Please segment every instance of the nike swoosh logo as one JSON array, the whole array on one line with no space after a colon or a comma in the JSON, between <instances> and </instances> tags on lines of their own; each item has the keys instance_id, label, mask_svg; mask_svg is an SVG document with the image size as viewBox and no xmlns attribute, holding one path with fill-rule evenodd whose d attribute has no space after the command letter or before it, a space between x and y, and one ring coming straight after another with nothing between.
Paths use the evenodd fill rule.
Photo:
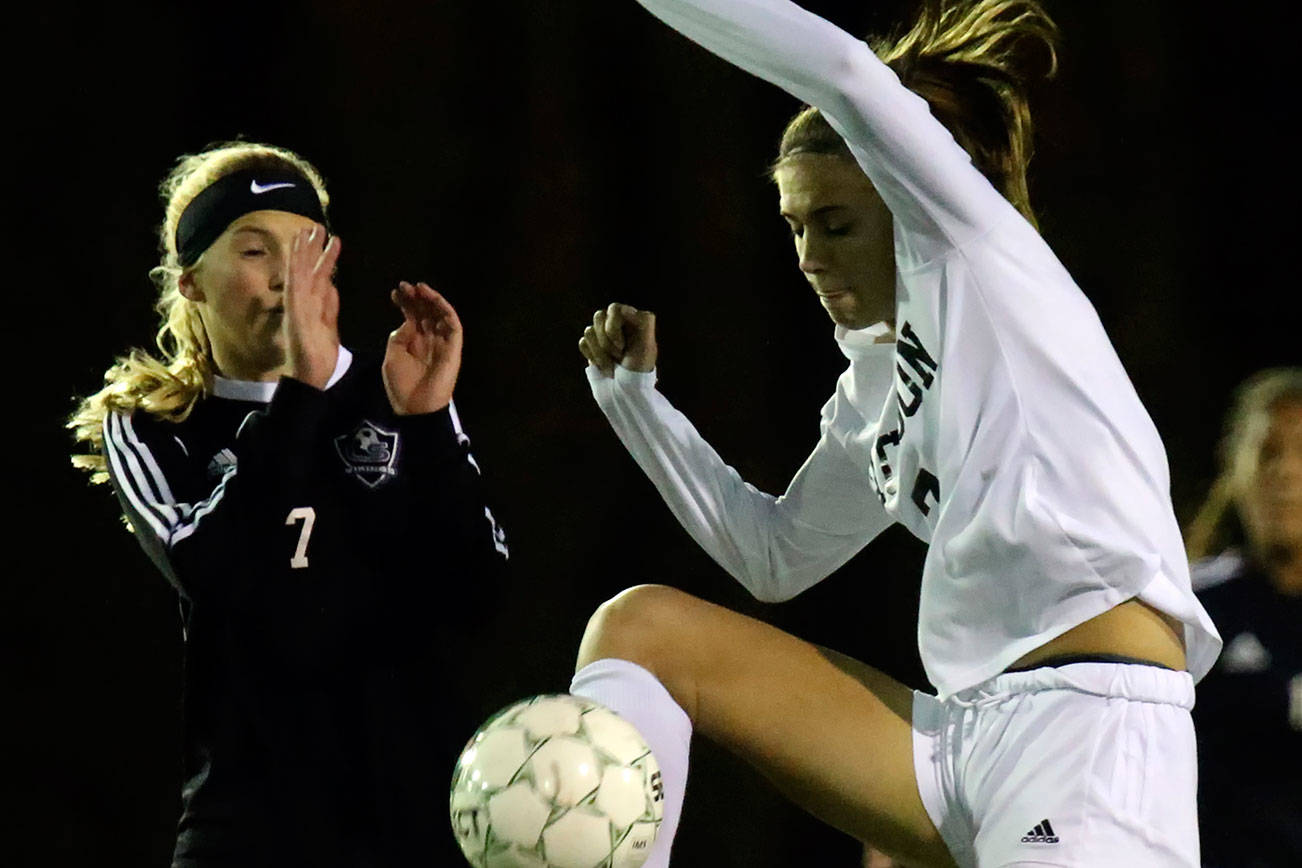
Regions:
<instances>
[{"instance_id":1,"label":"nike swoosh logo","mask_svg":"<svg viewBox=\"0 0 1302 868\"><path fill-rule=\"evenodd\" d=\"M251 180L250 191L254 194L262 194L275 189L294 187L295 184L288 182L274 183L265 185L261 185L255 180Z\"/></svg>"}]
</instances>

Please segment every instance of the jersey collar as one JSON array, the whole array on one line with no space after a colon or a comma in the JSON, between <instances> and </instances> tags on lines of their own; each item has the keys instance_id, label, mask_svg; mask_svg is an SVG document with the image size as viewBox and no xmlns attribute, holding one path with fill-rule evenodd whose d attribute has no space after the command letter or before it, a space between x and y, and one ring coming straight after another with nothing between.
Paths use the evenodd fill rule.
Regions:
<instances>
[{"instance_id":1,"label":"jersey collar","mask_svg":"<svg viewBox=\"0 0 1302 868\"><path fill-rule=\"evenodd\" d=\"M214 376L213 395L217 397L236 400L266 403L270 402L278 385L276 381L247 381L230 379L219 376ZM346 347L340 346L334 370L325 387L327 390L337 383L350 367L353 355Z\"/></svg>"},{"instance_id":2,"label":"jersey collar","mask_svg":"<svg viewBox=\"0 0 1302 868\"><path fill-rule=\"evenodd\" d=\"M894 343L878 343L878 338L892 334L892 327L884 321L862 329L854 330L839 325L835 326L834 335L840 349L847 358L852 360L870 353L885 352L893 352Z\"/></svg>"}]
</instances>

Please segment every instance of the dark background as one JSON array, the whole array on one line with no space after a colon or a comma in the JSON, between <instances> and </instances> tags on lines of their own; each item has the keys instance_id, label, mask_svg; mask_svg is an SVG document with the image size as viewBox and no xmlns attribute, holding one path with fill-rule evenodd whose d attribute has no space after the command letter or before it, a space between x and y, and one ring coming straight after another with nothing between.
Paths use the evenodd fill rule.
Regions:
<instances>
[{"instance_id":1,"label":"dark background","mask_svg":"<svg viewBox=\"0 0 1302 868\"><path fill-rule=\"evenodd\" d=\"M913 646L920 545L894 531L837 575L789 605L760 606L695 548L609 431L590 396L575 343L595 308L620 299L658 312L662 389L751 483L778 493L816 440L818 412L843 364L824 314L801 279L764 170L794 101L693 47L627 0L489 3L413 2L40 5L13 21L5 66L8 140L20 150L8 166L5 339L12 346L4 593L0 600L2 863L22 865L165 865L179 805L181 635L174 595L120 525L115 500L70 468L63 422L76 396L95 390L112 356L153 339L149 267L156 261L157 185L177 156L237 135L299 150L323 170L333 194L333 224L345 243L340 275L345 343L376 349L395 322L386 295L398 279L433 281L458 308L468 333L458 403L509 536L518 587L496 612L430 613L484 621L484 643L463 650L465 665L483 669L485 710L533 693L564 690L583 624L597 603L633 582L667 581L923 683ZM1275 203L1291 216L1297 190L1286 115L1297 115L1291 59L1268 40L1283 0L1254 5L1254 38L1226 16L1199 16L1178 0L1045 1L1065 33L1060 77L1038 93L1039 148L1031 183L1045 235L1096 306L1169 448L1176 507L1185 518L1209 482L1219 419L1233 384L1261 366L1300 362L1296 320L1280 312L1295 280L1294 245ZM787 806L743 764L698 742L676 865L854 865L858 847ZM891 20L900 2L809 2L809 6L857 33Z\"/></svg>"}]
</instances>

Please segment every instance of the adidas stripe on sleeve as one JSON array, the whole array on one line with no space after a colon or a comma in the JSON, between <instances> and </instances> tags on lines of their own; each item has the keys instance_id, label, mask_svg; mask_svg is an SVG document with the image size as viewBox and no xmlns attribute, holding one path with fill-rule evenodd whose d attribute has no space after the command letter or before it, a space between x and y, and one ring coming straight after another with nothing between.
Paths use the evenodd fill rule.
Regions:
<instances>
[{"instance_id":1,"label":"adidas stripe on sleeve","mask_svg":"<svg viewBox=\"0 0 1302 868\"><path fill-rule=\"evenodd\" d=\"M229 466L209 495L196 503L178 500L161 465L168 462L138 434L132 416L114 411L106 418L103 432L104 452L110 475L127 515L151 558L175 585L181 586L171 562L170 551L174 545L192 535L224 498L229 483L237 473L236 465Z\"/></svg>"}]
</instances>

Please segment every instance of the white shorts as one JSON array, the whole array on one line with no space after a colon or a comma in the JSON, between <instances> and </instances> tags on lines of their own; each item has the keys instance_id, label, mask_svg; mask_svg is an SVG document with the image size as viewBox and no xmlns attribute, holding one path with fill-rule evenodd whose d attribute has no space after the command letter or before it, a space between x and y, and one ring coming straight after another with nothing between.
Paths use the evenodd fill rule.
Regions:
<instances>
[{"instance_id":1,"label":"white shorts","mask_svg":"<svg viewBox=\"0 0 1302 868\"><path fill-rule=\"evenodd\" d=\"M937 697L915 692L913 706L914 766L922 801L960 868L1015 866L1073 866L1077 868L1153 868L1160 866L1198 867L1199 845L1196 809L1196 749L1191 715L1195 691L1189 674L1144 665L1088 662L1003 674L941 702Z\"/></svg>"}]
</instances>

